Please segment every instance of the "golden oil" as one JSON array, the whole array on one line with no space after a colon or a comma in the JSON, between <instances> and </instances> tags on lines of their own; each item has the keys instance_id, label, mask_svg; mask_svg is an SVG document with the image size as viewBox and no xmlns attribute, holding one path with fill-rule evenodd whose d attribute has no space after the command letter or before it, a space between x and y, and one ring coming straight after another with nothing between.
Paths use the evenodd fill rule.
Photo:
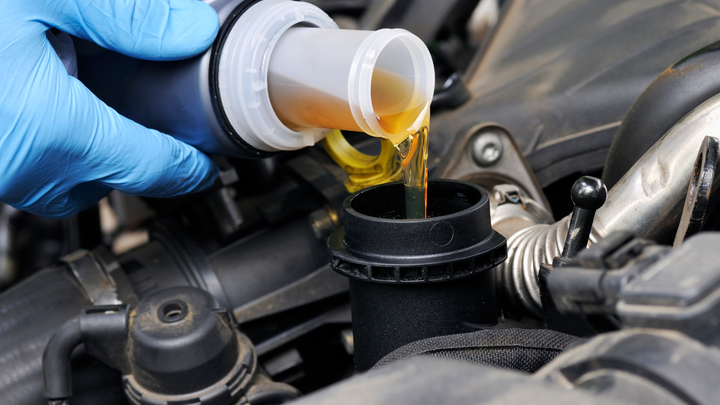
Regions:
<instances>
[{"instance_id":1,"label":"golden oil","mask_svg":"<svg viewBox=\"0 0 720 405\"><path fill-rule=\"evenodd\" d=\"M357 125L347 102L329 93L321 91L303 84L287 77L269 72L268 77L269 89L268 93L275 113L284 125L293 130L299 131L309 128L327 128L363 132ZM281 87L283 91L269 91Z\"/></svg>"},{"instance_id":2,"label":"golden oil","mask_svg":"<svg viewBox=\"0 0 720 405\"><path fill-rule=\"evenodd\" d=\"M381 69L376 68L373 74L371 95L373 106L376 112L378 121L385 131L394 135L389 138L397 148L399 157L403 168L405 192L406 219L427 218L427 167L428 147L429 111L425 111L428 106L414 100L414 87L411 81ZM422 113L426 114L421 127L417 130L411 129Z\"/></svg>"},{"instance_id":3,"label":"golden oil","mask_svg":"<svg viewBox=\"0 0 720 405\"><path fill-rule=\"evenodd\" d=\"M403 170L405 189L405 196L406 218L410 219L427 218L427 169L428 147L429 115L428 114L419 130L409 136L403 141L396 146L402 164Z\"/></svg>"}]
</instances>

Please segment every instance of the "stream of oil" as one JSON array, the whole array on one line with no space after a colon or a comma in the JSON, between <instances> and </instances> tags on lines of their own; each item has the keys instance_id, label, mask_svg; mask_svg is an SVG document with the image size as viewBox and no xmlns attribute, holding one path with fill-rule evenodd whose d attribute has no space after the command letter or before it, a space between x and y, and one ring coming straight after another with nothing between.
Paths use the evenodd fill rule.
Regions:
<instances>
[{"instance_id":1,"label":"stream of oil","mask_svg":"<svg viewBox=\"0 0 720 405\"><path fill-rule=\"evenodd\" d=\"M429 117L426 117L421 128L396 146L403 169L405 190L405 196L406 218L409 219L427 218L427 168Z\"/></svg>"},{"instance_id":2,"label":"stream of oil","mask_svg":"<svg viewBox=\"0 0 720 405\"><path fill-rule=\"evenodd\" d=\"M396 147L403 170L405 197L406 219L427 218L427 172L429 115L427 105L413 105L413 83L406 79L379 69L375 69L372 80L372 102L377 114L378 120L383 129L393 135L390 139ZM426 114L420 128L415 131L410 129L416 122L421 114Z\"/></svg>"}]
</instances>

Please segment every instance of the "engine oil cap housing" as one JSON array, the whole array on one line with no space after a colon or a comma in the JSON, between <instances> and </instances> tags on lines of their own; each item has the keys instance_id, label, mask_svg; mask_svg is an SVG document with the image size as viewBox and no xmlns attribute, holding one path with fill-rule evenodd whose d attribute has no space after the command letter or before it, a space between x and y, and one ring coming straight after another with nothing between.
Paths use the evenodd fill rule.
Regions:
<instances>
[{"instance_id":1,"label":"engine oil cap housing","mask_svg":"<svg viewBox=\"0 0 720 405\"><path fill-rule=\"evenodd\" d=\"M493 268L507 259L506 239L490 227L489 194L480 186L467 182L448 180L432 180L428 182L427 205L428 218L405 220L404 183L383 184L357 192L344 201L344 227L335 231L328 240L332 269L349 278L354 342L355 367L359 371L368 370L387 354L408 343L427 338L475 331L479 328L498 324Z\"/></svg>"},{"instance_id":2,"label":"engine oil cap housing","mask_svg":"<svg viewBox=\"0 0 720 405\"><path fill-rule=\"evenodd\" d=\"M369 281L385 283L406 283L433 282L466 277L489 269L503 262L507 257L506 239L492 229L490 219L489 197L486 190L472 183L450 180L430 180L428 184L427 204L428 218L405 220L404 185L400 182L380 185L365 189L350 196L343 202L344 226L333 233L328 240L333 270L348 277Z\"/></svg>"}]
</instances>

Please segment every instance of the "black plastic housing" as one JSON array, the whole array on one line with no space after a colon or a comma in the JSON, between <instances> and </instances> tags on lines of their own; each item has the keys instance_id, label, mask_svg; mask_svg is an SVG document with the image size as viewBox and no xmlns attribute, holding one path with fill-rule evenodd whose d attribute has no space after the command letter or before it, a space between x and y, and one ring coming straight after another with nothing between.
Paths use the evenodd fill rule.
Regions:
<instances>
[{"instance_id":1,"label":"black plastic housing","mask_svg":"<svg viewBox=\"0 0 720 405\"><path fill-rule=\"evenodd\" d=\"M238 339L226 312L210 294L195 288L181 287L160 292L144 300L139 304L129 336L129 348L131 355L130 368L135 381L141 386L156 393L170 395L186 394L205 389L223 379L236 365L239 355Z\"/></svg>"},{"instance_id":2,"label":"black plastic housing","mask_svg":"<svg viewBox=\"0 0 720 405\"><path fill-rule=\"evenodd\" d=\"M399 347L414 341L431 337L472 331L497 323L495 295L491 268L503 262L507 257L506 240L490 227L489 196L483 188L471 183L447 180L433 180L428 183L428 219L405 220L403 183L384 184L363 190L348 197L344 203L344 227L335 231L328 240L333 270L350 278L356 368L361 371L369 369L384 356Z\"/></svg>"},{"instance_id":3,"label":"black plastic housing","mask_svg":"<svg viewBox=\"0 0 720 405\"><path fill-rule=\"evenodd\" d=\"M720 38L720 4L715 0L692 2L669 0L535 0L530 1L506 1L501 20L462 77L474 97L459 108L432 115L432 135L429 139L430 155L443 156L443 165L454 161L472 133L467 130L480 123L493 123L507 129L524 155L542 187L546 187L572 173L589 173L613 166L604 164L610 148L613 156L621 147L629 150L612 159L621 166L611 172L619 174L614 180L603 174L609 189L643 154L665 130L701 102L718 92L718 75L712 72L718 61L709 53L692 58L667 72L676 77L666 81L653 94L660 97L643 108L650 113L637 119L619 144L615 136L626 114L638 114L630 109L638 97L665 69Z\"/></svg>"},{"instance_id":4,"label":"black plastic housing","mask_svg":"<svg viewBox=\"0 0 720 405\"><path fill-rule=\"evenodd\" d=\"M431 180L428 186L428 219L405 220L404 187L402 183L391 183L368 188L350 196L343 202L344 226L333 233L328 240L334 271L351 278L382 283L409 283L436 282L465 277L482 272L503 262L507 255L505 237L493 231L490 224L489 196L483 188L472 183L449 180Z\"/></svg>"},{"instance_id":5,"label":"black plastic housing","mask_svg":"<svg viewBox=\"0 0 720 405\"><path fill-rule=\"evenodd\" d=\"M217 12L221 27L214 44L204 52L191 58L175 61L149 61L132 58L113 51L103 49L91 43L76 39L82 81L101 100L124 116L147 127L166 133L209 154L247 158L266 158L273 154L255 148L242 139L229 122L219 97L217 73L219 60L223 45L229 32L240 17L259 0L217 0L208 2Z\"/></svg>"}]
</instances>

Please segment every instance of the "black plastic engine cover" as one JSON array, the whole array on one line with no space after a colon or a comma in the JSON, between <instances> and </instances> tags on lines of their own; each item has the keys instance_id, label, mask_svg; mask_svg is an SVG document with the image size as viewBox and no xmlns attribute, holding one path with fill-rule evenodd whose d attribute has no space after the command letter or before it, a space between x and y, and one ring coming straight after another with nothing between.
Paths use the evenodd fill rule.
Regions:
<instances>
[{"instance_id":1,"label":"black plastic engine cover","mask_svg":"<svg viewBox=\"0 0 720 405\"><path fill-rule=\"evenodd\" d=\"M458 137L474 124L493 121L508 129L527 158L540 183L544 187L572 173L593 171L603 168L610 144L629 108L646 87L666 68L720 38L720 0L689 1L661 0L509 0L502 19L485 49L464 77L475 98L458 109L433 116L432 135L429 139L431 152L442 157Z\"/></svg>"}]
</instances>

